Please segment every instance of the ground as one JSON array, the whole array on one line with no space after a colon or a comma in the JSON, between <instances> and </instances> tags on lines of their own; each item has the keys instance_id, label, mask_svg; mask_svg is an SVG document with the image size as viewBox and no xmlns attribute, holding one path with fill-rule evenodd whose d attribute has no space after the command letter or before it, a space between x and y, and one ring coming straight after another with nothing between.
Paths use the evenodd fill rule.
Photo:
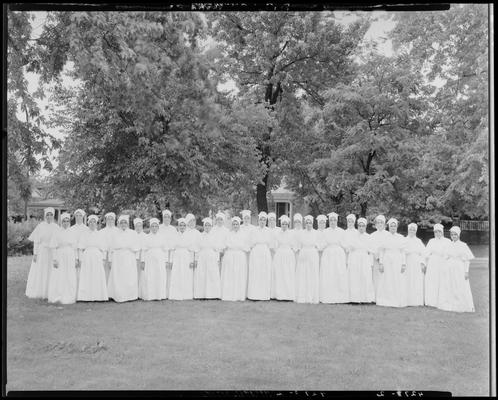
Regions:
<instances>
[{"instance_id":1,"label":"ground","mask_svg":"<svg viewBox=\"0 0 498 400\"><path fill-rule=\"evenodd\" d=\"M79 303L66 306L54 305L26 298L24 294L30 257L8 258L7 333L7 390L129 390L133 389L192 390L347 390L402 389L451 391L454 395L489 395L489 272L487 260L472 264L470 277L476 313L453 313L422 307L398 309L367 305L312 305L287 302L256 302L188 301Z\"/></svg>"}]
</instances>

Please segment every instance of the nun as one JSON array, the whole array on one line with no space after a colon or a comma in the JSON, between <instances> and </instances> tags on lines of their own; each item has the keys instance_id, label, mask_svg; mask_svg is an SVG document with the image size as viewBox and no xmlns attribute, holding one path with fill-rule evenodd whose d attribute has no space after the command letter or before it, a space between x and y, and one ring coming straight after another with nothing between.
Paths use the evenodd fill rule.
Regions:
<instances>
[{"instance_id":1,"label":"nun","mask_svg":"<svg viewBox=\"0 0 498 400\"><path fill-rule=\"evenodd\" d=\"M210 233L215 236L217 241L220 245L222 249L220 253L220 275L221 273L221 261L223 257L226 239L230 231L226 226L226 217L224 213L220 211L218 211L215 216L215 227L214 225Z\"/></svg>"},{"instance_id":2,"label":"nun","mask_svg":"<svg viewBox=\"0 0 498 400\"><path fill-rule=\"evenodd\" d=\"M450 240L444 237L444 226L438 223L433 226L434 238L430 239L426 247L425 256L426 260L425 264L426 266L424 285L425 290L424 297L424 301L427 306L437 307L439 297L440 279L440 271L448 256Z\"/></svg>"},{"instance_id":3,"label":"nun","mask_svg":"<svg viewBox=\"0 0 498 400\"><path fill-rule=\"evenodd\" d=\"M105 260L106 258L105 266L106 280L109 281L110 268L111 260L110 253L111 255L111 245L114 239L114 237L119 231L115 224L116 220L116 214L112 212L105 213L105 227L101 230L102 234L102 239L106 245L105 252Z\"/></svg>"},{"instance_id":4,"label":"nun","mask_svg":"<svg viewBox=\"0 0 498 400\"><path fill-rule=\"evenodd\" d=\"M167 272L166 289L166 295L169 296L169 287L171 280L172 254L173 256L174 245L176 241L178 233L177 229L171 225L172 215L171 210L165 209L162 213L162 219L163 223L160 225L159 232L163 239L165 248L167 252L166 257Z\"/></svg>"},{"instance_id":5,"label":"nun","mask_svg":"<svg viewBox=\"0 0 498 400\"><path fill-rule=\"evenodd\" d=\"M226 240L226 247L222 262L221 287L221 299L229 301L243 301L246 299L248 267L247 266L247 254L250 250L246 233L241 230L241 219L235 215L231 220L232 222L232 229Z\"/></svg>"},{"instance_id":6,"label":"nun","mask_svg":"<svg viewBox=\"0 0 498 400\"><path fill-rule=\"evenodd\" d=\"M75 220L75 224L69 228L71 233L75 235L76 244L80 241L81 236L89 230L88 226L84 222L84 218L86 214L83 209L77 209L74 213ZM80 258L81 254L79 249L77 249L76 260L78 268L80 266Z\"/></svg>"},{"instance_id":7,"label":"nun","mask_svg":"<svg viewBox=\"0 0 498 400\"><path fill-rule=\"evenodd\" d=\"M353 248L353 243L355 243L358 235L358 231L355 227L356 220L356 216L353 214L349 214L346 218L347 226L343 233L343 247L346 253L347 261L351 252Z\"/></svg>"},{"instance_id":8,"label":"nun","mask_svg":"<svg viewBox=\"0 0 498 400\"><path fill-rule=\"evenodd\" d=\"M365 218L358 218L358 231L350 236L348 240L349 255L347 261L349 284L349 301L353 303L372 303L375 299L375 295L372 275L373 259L373 255L374 251L370 236L366 231L367 221Z\"/></svg>"},{"instance_id":9,"label":"nun","mask_svg":"<svg viewBox=\"0 0 498 400\"><path fill-rule=\"evenodd\" d=\"M272 268L272 263L271 250L274 246L272 233L266 225L267 221L267 212L261 211L258 215L258 225L249 236L249 241L251 248L249 255L248 276L248 287L247 298L253 300L270 300L271 290Z\"/></svg>"},{"instance_id":10,"label":"nun","mask_svg":"<svg viewBox=\"0 0 498 400\"><path fill-rule=\"evenodd\" d=\"M140 247L137 234L134 230L129 229L129 215L121 215L118 219L119 230L113 237L110 248L111 267L109 276L108 287L108 296L117 302L121 302L130 301L138 299L138 283L137 260L139 256Z\"/></svg>"},{"instance_id":11,"label":"nun","mask_svg":"<svg viewBox=\"0 0 498 400\"><path fill-rule=\"evenodd\" d=\"M406 270L405 237L397 232L398 224L398 220L394 218L390 218L388 222L389 231L389 235L388 239L380 243L381 247L379 254L379 275L376 299L376 304L380 306L401 307L406 307L408 298L407 293L408 286Z\"/></svg>"},{"instance_id":12,"label":"nun","mask_svg":"<svg viewBox=\"0 0 498 400\"><path fill-rule=\"evenodd\" d=\"M337 226L338 218L338 214L333 212L328 214L329 226L323 233L323 251L321 256L320 269L320 288L319 295L321 303L349 303L349 285L348 272L346 264L346 255L342 245L344 230Z\"/></svg>"},{"instance_id":13,"label":"nun","mask_svg":"<svg viewBox=\"0 0 498 400\"><path fill-rule=\"evenodd\" d=\"M197 263L194 269L194 298L203 299L221 299L221 293L220 255L224 245L221 236L217 236L213 231L213 223L212 219L207 217L202 220L204 230L200 234L197 245L198 253Z\"/></svg>"},{"instance_id":14,"label":"nun","mask_svg":"<svg viewBox=\"0 0 498 400\"><path fill-rule=\"evenodd\" d=\"M379 269L379 257L382 250L382 244L387 240L389 240L389 233L386 229L386 219L384 215L378 215L375 219L375 225L376 231L370 235L375 252L374 254L373 277L374 287L376 294L380 274Z\"/></svg>"},{"instance_id":15,"label":"nun","mask_svg":"<svg viewBox=\"0 0 498 400\"><path fill-rule=\"evenodd\" d=\"M33 242L33 257L28 276L25 294L30 298L48 299L48 287L50 278L50 274L53 266L53 250L50 246L50 242L53 235L61 229L54 221L55 209L50 207L44 209L44 221L37 225L27 239Z\"/></svg>"},{"instance_id":16,"label":"nun","mask_svg":"<svg viewBox=\"0 0 498 400\"><path fill-rule=\"evenodd\" d=\"M292 232L289 228L290 226L290 218L283 214L280 218L281 230L276 234L275 243L275 253L273 259L273 265L274 277L272 285L274 289L274 298L278 300L285 300L290 301L295 299L296 279L296 259L295 254L296 250L296 246Z\"/></svg>"},{"instance_id":17,"label":"nun","mask_svg":"<svg viewBox=\"0 0 498 400\"><path fill-rule=\"evenodd\" d=\"M417 224L411 222L408 226L408 233L405 242L406 264L407 296L407 306L420 306L424 305L424 280L425 260L424 256L425 252L425 247L421 239L416 236L417 228Z\"/></svg>"},{"instance_id":18,"label":"nun","mask_svg":"<svg viewBox=\"0 0 498 400\"><path fill-rule=\"evenodd\" d=\"M70 230L70 224L71 216L68 212L61 215L61 228L54 233L50 241L50 247L53 252L53 267L50 276L48 288L48 303L72 304L76 302L77 289L76 262L76 255L77 245L75 232Z\"/></svg>"},{"instance_id":19,"label":"nun","mask_svg":"<svg viewBox=\"0 0 498 400\"><path fill-rule=\"evenodd\" d=\"M133 224L134 230L137 235L137 242L139 250L137 260L137 269L138 283L140 288L140 278L141 280L143 270L141 266L142 262L144 261L143 256L144 246L147 235L143 229L143 220L137 217L133 219Z\"/></svg>"},{"instance_id":20,"label":"nun","mask_svg":"<svg viewBox=\"0 0 498 400\"><path fill-rule=\"evenodd\" d=\"M276 218L276 214L273 212L271 212L267 214L268 216L268 229L270 230L272 237L272 245L270 248L272 259L273 260L275 252L276 246L276 238L277 234L281 231L281 228L277 226ZM270 298L275 300L275 274L273 261L272 260L271 275L271 289Z\"/></svg>"},{"instance_id":21,"label":"nun","mask_svg":"<svg viewBox=\"0 0 498 400\"><path fill-rule=\"evenodd\" d=\"M440 278L440 286L437 305L437 309L456 312L474 312L475 310L469 279L469 272L470 260L475 259L467 244L460 240L461 229L457 226L453 226L450 230L451 241L447 246L448 251L445 263L441 265Z\"/></svg>"},{"instance_id":22,"label":"nun","mask_svg":"<svg viewBox=\"0 0 498 400\"><path fill-rule=\"evenodd\" d=\"M195 236L189 231L187 231L187 222L186 218L180 218L178 221L178 233L172 257L172 264L170 290L168 298L172 300L186 300L193 299L193 271L195 259L194 249L195 243L194 244Z\"/></svg>"},{"instance_id":23,"label":"nun","mask_svg":"<svg viewBox=\"0 0 498 400\"><path fill-rule=\"evenodd\" d=\"M141 272L139 282L139 298L147 301L154 300L161 300L166 299L167 270L166 266L168 249L159 230L160 222L158 218L151 218L149 222L150 230L149 234L144 236L142 245Z\"/></svg>"},{"instance_id":24,"label":"nun","mask_svg":"<svg viewBox=\"0 0 498 400\"><path fill-rule=\"evenodd\" d=\"M300 213L296 213L293 217L293 232L298 232L302 230L303 228L303 218L301 214Z\"/></svg>"},{"instance_id":25,"label":"nun","mask_svg":"<svg viewBox=\"0 0 498 400\"><path fill-rule=\"evenodd\" d=\"M297 261L296 274L296 294L295 301L299 303L319 303L319 264L318 241L317 232L313 228L313 216L309 215L304 217L305 228L297 234L297 243L299 250Z\"/></svg>"},{"instance_id":26,"label":"nun","mask_svg":"<svg viewBox=\"0 0 498 400\"><path fill-rule=\"evenodd\" d=\"M81 263L78 288L77 293L77 301L108 301L108 296L107 283L105 269L107 246L105 242L103 230L98 231L97 226L99 218L95 215L90 215L87 219L89 230L85 233L83 233L78 243L78 248L81 255Z\"/></svg>"}]
</instances>

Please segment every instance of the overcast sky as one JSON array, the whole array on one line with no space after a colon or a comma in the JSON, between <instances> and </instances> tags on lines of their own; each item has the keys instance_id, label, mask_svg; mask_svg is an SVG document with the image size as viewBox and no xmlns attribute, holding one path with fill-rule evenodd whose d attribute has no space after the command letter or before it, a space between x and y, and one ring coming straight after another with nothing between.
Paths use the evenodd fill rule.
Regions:
<instances>
[{"instance_id":1,"label":"overcast sky","mask_svg":"<svg viewBox=\"0 0 498 400\"><path fill-rule=\"evenodd\" d=\"M383 11L367 12L359 12L339 11L334 13L338 23L345 25L349 24L355 20L361 15L370 15L373 21L365 36L365 40L371 40L377 42L378 51L388 56L392 55L392 42L386 38L386 34L394 28L394 22L391 21L389 13ZM32 38L36 38L41 34L47 13L45 12L32 12L35 17L32 23L33 30L32 33ZM27 72L28 88L30 92L36 91L38 84L38 78L37 74ZM43 100L38 100L41 112L48 120L49 108L49 102L48 104L49 92ZM59 139L63 139L65 135L64 129L52 128L46 128L47 131ZM232 81L219 86L219 90L226 91L232 91L235 87ZM75 85L75 81L66 77L62 79L64 85ZM57 153L54 152L51 157L55 167L56 161ZM40 176L48 176L48 172L42 170Z\"/></svg>"}]
</instances>

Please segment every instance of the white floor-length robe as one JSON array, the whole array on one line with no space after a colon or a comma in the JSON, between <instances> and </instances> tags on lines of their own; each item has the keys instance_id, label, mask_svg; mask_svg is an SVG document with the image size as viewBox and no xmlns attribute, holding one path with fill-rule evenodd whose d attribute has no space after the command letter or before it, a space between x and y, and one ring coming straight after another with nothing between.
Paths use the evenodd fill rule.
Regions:
<instances>
[{"instance_id":1,"label":"white floor-length robe","mask_svg":"<svg viewBox=\"0 0 498 400\"><path fill-rule=\"evenodd\" d=\"M61 227L52 237L50 242L50 246L53 250L53 257L58 263L58 267L53 266L50 275L48 290L48 302L52 303L71 304L76 302L77 290L76 258L77 244L75 232L70 230L70 228L65 229Z\"/></svg>"},{"instance_id":2,"label":"white floor-length robe","mask_svg":"<svg viewBox=\"0 0 498 400\"><path fill-rule=\"evenodd\" d=\"M425 261L424 254L425 256L425 247L422 241L417 237L411 237L407 236L405 243L406 263L407 295L407 306L419 306L424 305L424 275L421 263Z\"/></svg>"},{"instance_id":3,"label":"white floor-length robe","mask_svg":"<svg viewBox=\"0 0 498 400\"><path fill-rule=\"evenodd\" d=\"M275 276L274 261L273 263L277 243L276 240L278 234L282 231L280 227L276 226L272 228L268 227L272 236L272 245L270 248L272 257L271 276L271 285L270 296L271 300L276 298L275 291Z\"/></svg>"},{"instance_id":4,"label":"white floor-length robe","mask_svg":"<svg viewBox=\"0 0 498 400\"><path fill-rule=\"evenodd\" d=\"M356 232L355 234L351 232L347 240L350 250L347 261L349 288L349 301L355 303L369 303L375 301L375 294L372 273L374 247L369 234Z\"/></svg>"},{"instance_id":5,"label":"white floor-length robe","mask_svg":"<svg viewBox=\"0 0 498 400\"><path fill-rule=\"evenodd\" d=\"M69 228L70 232L74 235L76 245L79 243L81 238L83 234L87 233L89 231L89 227L83 223L79 224L75 224ZM76 259L82 261L80 260L81 252L78 248L76 251ZM79 281L80 268L77 268L76 270L77 282L77 286Z\"/></svg>"},{"instance_id":6,"label":"white floor-length robe","mask_svg":"<svg viewBox=\"0 0 498 400\"><path fill-rule=\"evenodd\" d=\"M275 253L273 259L273 278L272 285L274 292L274 298L278 300L295 300L296 280L296 255L297 247L294 236L291 230L287 229L286 231L280 230L275 236Z\"/></svg>"},{"instance_id":7,"label":"white floor-length robe","mask_svg":"<svg viewBox=\"0 0 498 400\"><path fill-rule=\"evenodd\" d=\"M124 230L120 229L113 238L111 246L111 259L112 261L108 284L108 296L117 302L121 302L130 301L138 299L138 284L137 261L139 254L139 240L135 231L128 228Z\"/></svg>"},{"instance_id":8,"label":"white floor-length robe","mask_svg":"<svg viewBox=\"0 0 498 400\"><path fill-rule=\"evenodd\" d=\"M178 232L174 226L161 224L159 228L159 232L162 236L164 241L165 251L167 251L167 258L166 256L168 262L172 262L173 253L174 251L174 244L176 243ZM167 271L166 288L166 293L167 299L169 296L169 289L171 278L171 267L168 267L166 273Z\"/></svg>"},{"instance_id":9,"label":"white floor-length robe","mask_svg":"<svg viewBox=\"0 0 498 400\"><path fill-rule=\"evenodd\" d=\"M442 267L440 274L440 285L437 308L448 311L463 312L474 312L475 310L469 279L465 279L465 272L469 273L470 260L475 259L467 244L459 240L455 242L451 241L448 245L448 257Z\"/></svg>"},{"instance_id":10,"label":"white floor-length robe","mask_svg":"<svg viewBox=\"0 0 498 400\"><path fill-rule=\"evenodd\" d=\"M145 243L147 239L148 235L143 229L140 233L136 232L137 236L138 253L137 260L138 258L137 266L138 288L138 297L141 298L140 296L141 290L141 281L143 278L144 269L143 271L141 267L141 262L145 261L144 260Z\"/></svg>"},{"instance_id":11,"label":"white floor-length robe","mask_svg":"<svg viewBox=\"0 0 498 400\"><path fill-rule=\"evenodd\" d=\"M182 233L178 232L173 254L172 259L172 265L170 289L168 298L172 300L186 300L193 299L193 268L191 265L195 259L195 252L198 238L193 229L188 229Z\"/></svg>"},{"instance_id":12,"label":"white floor-length robe","mask_svg":"<svg viewBox=\"0 0 498 400\"><path fill-rule=\"evenodd\" d=\"M113 242L114 238L114 236L118 233L120 229L116 226L112 226L110 227L106 226L99 231L100 232L101 232L103 239L107 245L107 246L104 250L105 253L104 256L108 255L108 260L110 263L111 259L111 246ZM104 269L105 267L106 281L109 282L110 269L109 265L105 264Z\"/></svg>"},{"instance_id":13,"label":"white floor-length robe","mask_svg":"<svg viewBox=\"0 0 498 400\"><path fill-rule=\"evenodd\" d=\"M427 265L424 283L425 292L424 293L424 299L425 305L436 307L438 303L440 284L440 272L446 262L448 251L448 246L451 242L448 238L442 237L438 239L434 238L430 239L426 247L425 256L427 261L426 264Z\"/></svg>"},{"instance_id":14,"label":"white floor-length robe","mask_svg":"<svg viewBox=\"0 0 498 400\"><path fill-rule=\"evenodd\" d=\"M221 299L231 301L245 301L247 294L247 281L248 275L247 254L250 250L247 236L245 232L240 231L232 232L227 236L225 253L222 262L221 287Z\"/></svg>"},{"instance_id":15,"label":"white floor-length robe","mask_svg":"<svg viewBox=\"0 0 498 400\"><path fill-rule=\"evenodd\" d=\"M297 246L299 249L297 260L296 275L296 294L295 301L299 303L319 303L319 263L318 242L318 238L316 230L309 230L303 229L296 235L297 239Z\"/></svg>"},{"instance_id":16,"label":"white floor-length robe","mask_svg":"<svg viewBox=\"0 0 498 400\"><path fill-rule=\"evenodd\" d=\"M220 244L222 247L222 249L225 249L226 246L225 246L227 238L230 232L230 230L225 226L218 226L216 225L212 228L211 232L215 237L216 242ZM222 261L224 253L224 250L220 253L220 262L219 266L220 276L221 278L222 265Z\"/></svg>"},{"instance_id":17,"label":"white floor-length robe","mask_svg":"<svg viewBox=\"0 0 498 400\"><path fill-rule=\"evenodd\" d=\"M253 300L270 300L272 277L272 264L271 249L274 245L274 234L266 227L258 227L252 231L249 242L252 247L249 254L248 277L248 287L247 298Z\"/></svg>"},{"instance_id":18,"label":"white floor-length robe","mask_svg":"<svg viewBox=\"0 0 498 400\"><path fill-rule=\"evenodd\" d=\"M141 270L139 282L139 298L146 300L161 300L166 299L166 289L167 271L166 266L167 254L167 250L163 236L158 232L156 233L149 232L145 237L142 244L142 259L144 263L144 269Z\"/></svg>"},{"instance_id":19,"label":"white floor-length robe","mask_svg":"<svg viewBox=\"0 0 498 400\"><path fill-rule=\"evenodd\" d=\"M37 261L32 261L28 275L26 289L25 293L27 297L31 298L48 299L48 290L50 275L53 265L53 251L50 247L50 241L52 237L60 228L55 222L49 223L42 221L35 228L28 238L33 243L33 254L37 256Z\"/></svg>"},{"instance_id":20,"label":"white floor-length robe","mask_svg":"<svg viewBox=\"0 0 498 400\"><path fill-rule=\"evenodd\" d=\"M78 288L77 293L77 301L108 301L108 296L107 283L104 262L108 246L106 242L106 236L101 231L93 230L89 230L81 236L78 244L81 254L81 263Z\"/></svg>"},{"instance_id":21,"label":"white floor-length robe","mask_svg":"<svg viewBox=\"0 0 498 400\"><path fill-rule=\"evenodd\" d=\"M402 265L406 265L405 242L405 237L398 233L393 234L389 232L389 236L382 245L379 255L379 263L383 265L384 270L379 274L376 298L376 304L381 306L400 307L406 307L408 303L407 290L407 277L406 270L401 273Z\"/></svg>"},{"instance_id":22,"label":"white floor-length robe","mask_svg":"<svg viewBox=\"0 0 498 400\"><path fill-rule=\"evenodd\" d=\"M342 246L344 230L339 227L333 229L329 227L322 233L322 253L320 263L320 302L325 303L345 303L349 302L349 279L346 261L346 254Z\"/></svg>"},{"instance_id":23,"label":"white floor-length robe","mask_svg":"<svg viewBox=\"0 0 498 400\"><path fill-rule=\"evenodd\" d=\"M374 261L373 262L373 278L374 290L376 294L377 292L378 284L380 275L378 258L382 249L382 246L385 241L389 239L390 232L385 229L381 231L377 230L371 233L370 235L372 242L374 252L373 257Z\"/></svg>"},{"instance_id":24,"label":"white floor-length robe","mask_svg":"<svg viewBox=\"0 0 498 400\"><path fill-rule=\"evenodd\" d=\"M197 265L194 271L194 298L209 299L217 299L221 298L221 283L220 260L220 254L224 246L224 241L221 235L215 235L212 230L208 233L203 231L199 236L197 246L198 254L197 261Z\"/></svg>"}]
</instances>

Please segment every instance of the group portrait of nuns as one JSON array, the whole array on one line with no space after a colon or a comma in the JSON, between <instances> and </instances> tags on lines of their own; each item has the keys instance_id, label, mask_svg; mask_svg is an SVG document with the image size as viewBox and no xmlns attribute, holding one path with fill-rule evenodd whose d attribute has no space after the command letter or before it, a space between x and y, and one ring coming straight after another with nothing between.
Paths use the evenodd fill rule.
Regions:
<instances>
[{"instance_id":1,"label":"group portrait of nuns","mask_svg":"<svg viewBox=\"0 0 498 400\"><path fill-rule=\"evenodd\" d=\"M75 224L70 226L71 214L62 213L60 227L54 220L54 208L44 209L44 219L28 237L33 243L33 257L27 281L26 297L46 299L53 303L71 304L77 301L105 301L160 300L219 299L227 301L262 300L276 299L304 303L371 303L390 307L429 306L449 311L474 312L474 306L469 280L469 264L474 257L467 244L460 240L460 228L455 226L450 229L450 239L444 237L443 225L434 224L434 236L426 245L416 236L417 224L409 223L407 236L398 234L398 220L380 215L375 219L376 232L366 233L367 220L351 214L346 217L347 225L345 230L338 226L338 213L316 216L318 229L313 228L314 216L294 214L292 230L290 217L284 215L279 218L279 227L275 213L259 212L257 225L251 224L251 211L245 210L231 219L230 229L226 227L225 214L219 211L214 218L203 218L203 232L196 229L196 218L192 213L178 219L176 227L172 225L172 212L163 210L162 224L157 218L149 218L149 233L144 232L143 219L135 218L131 229L128 215L117 216L111 212L105 214L105 227L98 229L99 216L89 215L84 224L85 210L79 209L74 212Z\"/></svg>"}]
</instances>

